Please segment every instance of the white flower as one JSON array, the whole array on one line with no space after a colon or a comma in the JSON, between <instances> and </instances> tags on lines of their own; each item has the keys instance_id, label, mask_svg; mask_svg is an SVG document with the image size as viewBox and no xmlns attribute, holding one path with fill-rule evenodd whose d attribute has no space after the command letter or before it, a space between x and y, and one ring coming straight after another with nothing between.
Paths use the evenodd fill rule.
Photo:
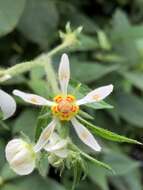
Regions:
<instances>
[{"instance_id":1,"label":"white flower","mask_svg":"<svg viewBox=\"0 0 143 190\"><path fill-rule=\"evenodd\" d=\"M47 144L45 145L44 149L48 152L54 154L58 157L62 158L66 158L68 156L68 152L69 152L67 148L68 140L66 139L62 139L58 134L54 132L49 139Z\"/></svg>"},{"instance_id":2,"label":"white flower","mask_svg":"<svg viewBox=\"0 0 143 190\"><path fill-rule=\"evenodd\" d=\"M0 88L0 108L3 114L3 119L6 119L12 116L14 113L16 109L16 103L14 99L8 94L2 90Z\"/></svg>"},{"instance_id":3,"label":"white flower","mask_svg":"<svg viewBox=\"0 0 143 190\"><path fill-rule=\"evenodd\" d=\"M36 155L33 148L31 144L29 144L21 139L14 139L10 141L9 142L7 145L5 150L6 158L10 166L17 174L22 175L27 175L31 173L34 169L35 167L35 163Z\"/></svg>"},{"instance_id":4,"label":"white flower","mask_svg":"<svg viewBox=\"0 0 143 190\"><path fill-rule=\"evenodd\" d=\"M32 94L25 93L18 90L14 90L13 93L17 96L21 97L24 101L37 105L42 105L51 107L51 110L53 114L53 120L43 131L37 143L36 148L35 150L38 151L42 148L47 144L48 140L53 132L58 121L58 120L62 120L71 121L79 138L87 145L96 151L100 151L101 149L100 145L98 144L93 135L89 132L87 128L82 125L76 118L76 114L77 115L79 110L79 106L85 104L94 102L98 102L102 100L108 96L113 90L113 85L109 85L98 88L89 93L84 97L82 99L78 100L73 96L67 93L69 80L70 80L70 69L68 56L64 53L61 58L58 75L59 77L59 81L61 90L61 94L56 96L54 99L54 101L50 101L42 97Z\"/></svg>"}]
</instances>

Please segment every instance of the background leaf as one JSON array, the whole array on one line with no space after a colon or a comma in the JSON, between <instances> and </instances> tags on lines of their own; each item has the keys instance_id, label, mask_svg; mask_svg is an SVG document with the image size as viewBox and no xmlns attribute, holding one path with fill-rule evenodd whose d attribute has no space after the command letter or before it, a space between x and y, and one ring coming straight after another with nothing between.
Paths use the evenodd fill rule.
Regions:
<instances>
[{"instance_id":1,"label":"background leaf","mask_svg":"<svg viewBox=\"0 0 143 190\"><path fill-rule=\"evenodd\" d=\"M26 0L12 0L14 1L8 0L0 0L0 21L1 25L0 30L0 36L6 35L7 34L11 32L16 26L21 16L24 9L25 1Z\"/></svg>"}]
</instances>

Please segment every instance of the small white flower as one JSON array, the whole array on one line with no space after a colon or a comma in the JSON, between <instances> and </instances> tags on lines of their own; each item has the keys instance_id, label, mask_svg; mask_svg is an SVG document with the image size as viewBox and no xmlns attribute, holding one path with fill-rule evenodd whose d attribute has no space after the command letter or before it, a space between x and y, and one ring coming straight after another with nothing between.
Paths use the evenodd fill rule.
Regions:
<instances>
[{"instance_id":1,"label":"small white flower","mask_svg":"<svg viewBox=\"0 0 143 190\"><path fill-rule=\"evenodd\" d=\"M68 85L70 77L70 69L68 56L65 54L63 54L61 60L58 73L59 77L59 81L61 89L61 94L56 96L54 99L54 101L50 101L42 97L32 94L25 93L18 90L14 90L13 93L18 96L20 97L27 102L30 103L38 105L50 106L53 114L53 120L43 131L37 143L36 148L35 150L38 151L45 146L54 130L57 122L60 120L71 121L79 138L88 146L94 150L96 151L100 151L101 149L100 145L98 144L93 135L89 132L87 128L82 125L76 118L76 114L77 115L79 110L79 106L85 104L89 103L98 102L102 100L108 96L113 90L113 85L109 85L98 88L94 90L89 93L84 97L82 99L78 100L73 96L69 94L67 94L68 89Z\"/></svg>"},{"instance_id":2,"label":"small white flower","mask_svg":"<svg viewBox=\"0 0 143 190\"><path fill-rule=\"evenodd\" d=\"M31 173L34 169L35 167L35 163L36 155L31 144L29 144L21 139L14 139L10 141L9 142L7 145L5 150L6 158L10 166L17 174L22 175L27 175Z\"/></svg>"},{"instance_id":3,"label":"small white flower","mask_svg":"<svg viewBox=\"0 0 143 190\"><path fill-rule=\"evenodd\" d=\"M49 139L48 143L45 145L44 149L48 152L56 155L57 157L62 158L66 158L68 156L68 152L69 152L67 148L68 140L66 139L62 139L58 134L54 132Z\"/></svg>"},{"instance_id":4,"label":"small white flower","mask_svg":"<svg viewBox=\"0 0 143 190\"><path fill-rule=\"evenodd\" d=\"M12 116L14 113L16 109L16 103L14 99L11 97L13 96L11 96L2 90L0 88L0 108L3 114L3 119L6 119Z\"/></svg>"}]
</instances>

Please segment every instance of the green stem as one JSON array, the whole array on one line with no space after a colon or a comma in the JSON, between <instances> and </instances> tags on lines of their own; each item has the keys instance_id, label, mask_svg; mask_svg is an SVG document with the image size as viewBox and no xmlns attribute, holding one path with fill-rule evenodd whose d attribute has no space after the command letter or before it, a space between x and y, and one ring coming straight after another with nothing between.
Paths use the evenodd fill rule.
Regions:
<instances>
[{"instance_id":1,"label":"green stem","mask_svg":"<svg viewBox=\"0 0 143 190\"><path fill-rule=\"evenodd\" d=\"M36 61L30 61L26 62L23 62L19 64L17 64L14 66L10 68L5 70L2 72L1 73L2 78L4 75L10 75L11 77L14 76L21 74L32 69L33 67L41 65L40 64L40 63Z\"/></svg>"},{"instance_id":2,"label":"green stem","mask_svg":"<svg viewBox=\"0 0 143 190\"><path fill-rule=\"evenodd\" d=\"M42 62L44 61L42 60L47 60L49 59L58 52L67 47L68 47L68 44L67 43L63 43L61 44L52 50L48 53L47 54L43 54L39 56L35 59L31 61L24 62L17 64L14 66L8 69L0 71L0 77L2 77L2 78L7 75L10 75L11 77L21 74L30 70L35 67L40 66L45 66L47 63L47 61ZM51 70L53 70L52 66L51 65Z\"/></svg>"},{"instance_id":3,"label":"green stem","mask_svg":"<svg viewBox=\"0 0 143 190\"><path fill-rule=\"evenodd\" d=\"M51 57L55 54L68 46L70 44L64 43L61 44L52 50L48 53L47 54L43 54L39 56L35 59L32 61L24 62L16 65L8 69L3 71L0 73L1 77L1 83L6 75L12 77L21 74L30 70L35 67L39 66L43 66L45 69L46 74L47 78L48 81L54 94L54 95L59 93L59 90L56 78L57 78L53 67L51 63Z\"/></svg>"},{"instance_id":4,"label":"green stem","mask_svg":"<svg viewBox=\"0 0 143 190\"><path fill-rule=\"evenodd\" d=\"M71 190L75 190L77 177L77 168L75 166L74 171L74 177L73 181L72 188Z\"/></svg>"},{"instance_id":5,"label":"green stem","mask_svg":"<svg viewBox=\"0 0 143 190\"><path fill-rule=\"evenodd\" d=\"M54 94L55 95L59 93L59 90L56 78L56 73L55 75L54 69L51 63L51 62L50 58L49 61L46 65L45 63L45 69L47 80L49 83Z\"/></svg>"},{"instance_id":6,"label":"green stem","mask_svg":"<svg viewBox=\"0 0 143 190\"><path fill-rule=\"evenodd\" d=\"M52 50L46 55L44 56L47 57L51 57L57 53L58 52L64 49L70 45L66 43L63 43L59 45Z\"/></svg>"}]
</instances>

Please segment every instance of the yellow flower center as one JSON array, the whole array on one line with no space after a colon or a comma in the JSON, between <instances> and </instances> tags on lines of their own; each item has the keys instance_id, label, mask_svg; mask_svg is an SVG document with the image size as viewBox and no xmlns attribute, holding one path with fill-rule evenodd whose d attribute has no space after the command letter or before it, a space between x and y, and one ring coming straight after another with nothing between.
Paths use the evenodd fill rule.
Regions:
<instances>
[{"instance_id":1,"label":"yellow flower center","mask_svg":"<svg viewBox=\"0 0 143 190\"><path fill-rule=\"evenodd\" d=\"M53 115L57 117L61 120L65 120L67 121L69 120L78 113L79 107L80 106L76 105L76 100L74 96L70 95L65 96L59 95L58 95L54 98L55 106L54 104L51 108Z\"/></svg>"}]
</instances>

